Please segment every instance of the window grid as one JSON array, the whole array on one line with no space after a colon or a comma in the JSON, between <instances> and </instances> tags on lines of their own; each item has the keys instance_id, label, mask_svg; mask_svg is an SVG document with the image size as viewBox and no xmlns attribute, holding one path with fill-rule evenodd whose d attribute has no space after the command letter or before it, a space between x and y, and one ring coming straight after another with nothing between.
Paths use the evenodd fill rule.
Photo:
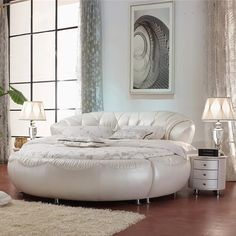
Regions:
<instances>
[{"instance_id":1,"label":"window grid","mask_svg":"<svg viewBox=\"0 0 236 236\"><path fill-rule=\"evenodd\" d=\"M42 81L35 81L32 83L44 83L55 82L55 80L46 80ZM10 82L10 85L19 84L31 84L31 82ZM60 82L64 82L69 81L67 82L71 81L69 82L74 81L78 81L76 79L72 79L62 80L60 79L56 81Z\"/></svg>"},{"instance_id":2,"label":"window grid","mask_svg":"<svg viewBox=\"0 0 236 236\"><path fill-rule=\"evenodd\" d=\"M10 77L9 81L9 85L17 85L19 84L26 85L30 84L30 100L33 101L33 92L34 94L33 85L36 84L43 84L53 82L55 83L55 96L54 94L55 102L55 107L53 108L45 108L45 111L54 111L55 115L55 122L59 121L58 120L58 111L75 111L76 109L75 107L65 108L62 109L58 108L58 82L67 82L78 81L75 79L58 79L58 57L57 53L58 49L58 32L61 31L65 31L78 28L78 26L74 26L68 27L58 28L58 0L54 0L55 2L55 29L45 30L33 32L33 21L34 13L33 8L34 0L29 0L31 4L30 28L30 32L29 33L25 33L9 35L9 59L10 57L10 51L11 53L10 42L11 38L14 38L29 35L30 37L30 82L23 82L25 81L19 82L11 82L10 67L10 62L9 65L9 73ZM49 33L54 31L55 35L55 60L55 71L54 80L50 80L34 81L33 66L34 66L33 62L34 58L33 51L34 44L34 40L33 36L36 35L45 33ZM10 31L10 6L8 6L8 13L9 29L9 33ZM20 109L10 109L10 112L18 111L18 112L22 110ZM13 138L18 136L12 135L11 137Z\"/></svg>"},{"instance_id":3,"label":"window grid","mask_svg":"<svg viewBox=\"0 0 236 236\"><path fill-rule=\"evenodd\" d=\"M56 30L52 29L54 30L51 30L39 31L35 32L25 33L13 35L8 36L11 38L22 36L25 36L33 34L33 35L35 34L39 34L46 33L55 32ZM79 27L77 26L71 26L73 27L58 28L57 29L57 31L63 31L65 30L76 29Z\"/></svg>"}]
</instances>

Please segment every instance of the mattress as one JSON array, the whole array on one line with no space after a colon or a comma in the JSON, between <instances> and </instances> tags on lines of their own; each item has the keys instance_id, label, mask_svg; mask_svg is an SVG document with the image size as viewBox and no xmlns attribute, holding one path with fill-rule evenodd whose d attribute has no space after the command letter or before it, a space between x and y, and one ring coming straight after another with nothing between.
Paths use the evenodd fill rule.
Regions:
<instances>
[{"instance_id":1,"label":"mattress","mask_svg":"<svg viewBox=\"0 0 236 236\"><path fill-rule=\"evenodd\" d=\"M20 151L11 155L9 162L18 162L25 166L37 166L45 164L48 164L60 167L75 169L88 168L97 165L109 165L113 167L117 167L122 168L122 162L123 164L123 168L137 168L137 166L146 163L140 160L155 160L162 164L171 166L184 164L187 160L187 153L194 148L189 144L177 141L165 140L102 140L106 144L101 147L83 147L85 148L67 146L64 142L58 141L64 138L63 136L53 136L34 140L24 145Z\"/></svg>"}]
</instances>

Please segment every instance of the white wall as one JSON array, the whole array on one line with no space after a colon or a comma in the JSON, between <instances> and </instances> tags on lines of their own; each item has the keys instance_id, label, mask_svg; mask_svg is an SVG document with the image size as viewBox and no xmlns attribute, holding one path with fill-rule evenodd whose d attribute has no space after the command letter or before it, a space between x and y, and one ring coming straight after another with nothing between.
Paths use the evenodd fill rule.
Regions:
<instances>
[{"instance_id":1,"label":"white wall","mask_svg":"<svg viewBox=\"0 0 236 236\"><path fill-rule=\"evenodd\" d=\"M104 87L104 109L107 111L150 111L167 110L180 112L193 119L196 125L196 133L194 141L197 146L201 144L204 137L203 132L204 127L200 117L202 113L205 101L205 85L204 81L207 77L207 58L206 49L207 33L206 29L207 25L207 8L206 1L175 1L175 73L175 91L174 95L129 95L129 52L130 34L129 29L130 25L129 12L129 5L134 4L147 2L149 1L129 0L102 0L102 6L103 28L103 65Z\"/></svg>"}]
</instances>

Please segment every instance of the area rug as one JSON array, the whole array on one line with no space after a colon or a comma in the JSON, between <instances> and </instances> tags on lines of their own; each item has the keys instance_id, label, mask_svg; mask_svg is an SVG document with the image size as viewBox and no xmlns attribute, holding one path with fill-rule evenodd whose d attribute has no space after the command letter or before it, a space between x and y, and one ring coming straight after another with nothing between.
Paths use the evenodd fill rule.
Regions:
<instances>
[{"instance_id":1,"label":"area rug","mask_svg":"<svg viewBox=\"0 0 236 236\"><path fill-rule=\"evenodd\" d=\"M0 236L29 236L31 235L38 236L105 236L112 235L123 230L132 225L145 218L145 216L140 214L124 211L97 209L77 207L73 207L58 205L47 204L38 202L28 202L17 200L13 200L12 203L0 208Z\"/></svg>"}]
</instances>

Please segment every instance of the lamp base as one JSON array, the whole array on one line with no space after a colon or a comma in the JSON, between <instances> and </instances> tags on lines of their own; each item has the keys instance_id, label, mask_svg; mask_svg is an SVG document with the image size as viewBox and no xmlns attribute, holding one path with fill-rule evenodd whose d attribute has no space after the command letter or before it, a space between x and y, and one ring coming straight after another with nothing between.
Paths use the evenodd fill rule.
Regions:
<instances>
[{"instance_id":1,"label":"lamp base","mask_svg":"<svg viewBox=\"0 0 236 236\"><path fill-rule=\"evenodd\" d=\"M215 123L215 128L213 130L213 134L212 132L214 143L215 143L215 147L219 150L219 156L222 152L221 147L223 139L223 136L224 132L222 128L222 125L219 121Z\"/></svg>"},{"instance_id":2,"label":"lamp base","mask_svg":"<svg viewBox=\"0 0 236 236\"><path fill-rule=\"evenodd\" d=\"M29 135L31 140L35 139L37 134L37 127L35 125L34 121L30 121L29 131Z\"/></svg>"}]
</instances>

